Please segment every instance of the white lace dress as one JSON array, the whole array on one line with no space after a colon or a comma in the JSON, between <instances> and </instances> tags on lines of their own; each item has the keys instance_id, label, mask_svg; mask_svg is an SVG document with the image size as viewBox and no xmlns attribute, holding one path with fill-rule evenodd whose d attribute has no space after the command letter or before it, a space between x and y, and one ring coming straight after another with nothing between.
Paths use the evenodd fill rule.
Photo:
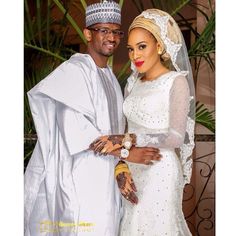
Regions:
<instances>
[{"instance_id":1,"label":"white lace dress","mask_svg":"<svg viewBox=\"0 0 236 236\"><path fill-rule=\"evenodd\" d=\"M187 121L187 115L189 108L189 89L186 79L181 73L172 71L167 73L152 81L146 81L144 82L139 79L135 82L129 94L126 98L123 106L124 112L128 121L128 132L137 134L137 146L150 146L159 148L163 157L151 166L129 163L129 167L131 171L137 190L137 194L139 201L137 205L133 205L124 199L124 216L121 223L120 232L120 236L138 236L142 235L147 236L187 236L191 235L183 215L182 208L182 200L184 181L182 167L179 157L175 154L175 149L179 147L183 144Z\"/></svg>"}]
</instances>

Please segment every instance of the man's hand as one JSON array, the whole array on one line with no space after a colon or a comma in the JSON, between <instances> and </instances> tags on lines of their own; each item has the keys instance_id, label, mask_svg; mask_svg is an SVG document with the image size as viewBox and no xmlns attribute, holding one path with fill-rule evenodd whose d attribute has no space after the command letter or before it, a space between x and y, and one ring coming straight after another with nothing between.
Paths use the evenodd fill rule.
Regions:
<instances>
[{"instance_id":1,"label":"man's hand","mask_svg":"<svg viewBox=\"0 0 236 236\"><path fill-rule=\"evenodd\" d=\"M127 200L134 204L137 204L138 202L138 198L135 193L136 192L137 192L136 188L130 173L125 172L121 172L123 173L118 174L116 178L118 185L119 188L121 193L124 197Z\"/></svg>"},{"instance_id":2,"label":"man's hand","mask_svg":"<svg viewBox=\"0 0 236 236\"><path fill-rule=\"evenodd\" d=\"M150 147L132 147L129 151L129 155L126 159L126 161L135 163L140 164L151 165L154 163L151 161L158 161L162 158L162 154L161 156L159 149ZM113 151L110 154L117 157L120 157L120 149Z\"/></svg>"},{"instance_id":3,"label":"man's hand","mask_svg":"<svg viewBox=\"0 0 236 236\"><path fill-rule=\"evenodd\" d=\"M158 161L162 158L162 154L161 156L159 149L150 147L132 147L129 152L129 155L126 160L127 161L140 164L143 164L150 165L154 163L151 161Z\"/></svg>"}]
</instances>

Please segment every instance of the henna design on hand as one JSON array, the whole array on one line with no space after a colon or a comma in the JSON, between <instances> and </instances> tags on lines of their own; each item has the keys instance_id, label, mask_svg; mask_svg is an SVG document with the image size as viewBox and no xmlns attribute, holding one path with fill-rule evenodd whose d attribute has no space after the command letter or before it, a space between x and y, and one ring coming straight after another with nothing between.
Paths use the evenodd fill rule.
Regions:
<instances>
[{"instance_id":1,"label":"henna design on hand","mask_svg":"<svg viewBox=\"0 0 236 236\"><path fill-rule=\"evenodd\" d=\"M123 135L110 135L112 136L108 136L108 140L112 142L113 145L117 144L121 145L122 143Z\"/></svg>"},{"instance_id":2,"label":"henna design on hand","mask_svg":"<svg viewBox=\"0 0 236 236\"><path fill-rule=\"evenodd\" d=\"M138 203L138 199L136 195L132 190L130 193L129 191L129 193L126 197L126 199L132 203L137 204Z\"/></svg>"},{"instance_id":3,"label":"henna design on hand","mask_svg":"<svg viewBox=\"0 0 236 236\"><path fill-rule=\"evenodd\" d=\"M117 177L117 180L118 186L121 190L125 190L125 186L127 179L126 175L125 177L125 172L120 173Z\"/></svg>"},{"instance_id":4,"label":"henna design on hand","mask_svg":"<svg viewBox=\"0 0 236 236\"><path fill-rule=\"evenodd\" d=\"M106 155L120 148L121 148L122 145L123 135L105 135L107 136L102 136L94 141L95 142L91 143L89 148L94 151L94 152L102 155Z\"/></svg>"},{"instance_id":5,"label":"henna design on hand","mask_svg":"<svg viewBox=\"0 0 236 236\"><path fill-rule=\"evenodd\" d=\"M137 191L132 178L131 177L129 173L123 172L119 174L118 174L116 178L117 180L118 186L122 195L124 196L124 198L134 204L137 204L138 202L138 198L134 192L135 191ZM128 182L128 179L127 174L131 179L131 183ZM131 190L127 187L130 185L132 189L133 190Z\"/></svg>"}]
</instances>

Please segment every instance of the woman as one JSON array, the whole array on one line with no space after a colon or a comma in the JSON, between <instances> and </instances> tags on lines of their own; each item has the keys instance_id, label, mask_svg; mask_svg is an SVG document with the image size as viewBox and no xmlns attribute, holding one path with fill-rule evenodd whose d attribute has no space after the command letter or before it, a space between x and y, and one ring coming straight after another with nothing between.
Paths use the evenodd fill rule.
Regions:
<instances>
[{"instance_id":1,"label":"woman","mask_svg":"<svg viewBox=\"0 0 236 236\"><path fill-rule=\"evenodd\" d=\"M129 168L137 189L138 204L134 205L124 200L124 215L121 225L120 236L137 236L141 235L150 236L175 236L179 235L184 236L191 235L186 223L182 210L182 198L184 185L190 182L192 161L190 157L194 146L194 89L191 69L184 40L177 24L169 14L157 9L148 9L134 19L129 29L128 42L128 50L130 59L132 63L133 72L128 81L126 88L126 98L123 105L123 110L128 122L128 133L131 135L102 137L94 143L93 150L103 153L120 152L117 148L124 147L120 154L123 160L128 156L129 146L159 148L162 157L160 161L152 162L148 165L129 163ZM129 173L124 167L124 162L123 167L116 170L118 183L123 195L129 200L130 193L134 193L136 187L130 185ZM105 140L116 140L113 145Z\"/></svg>"}]
</instances>

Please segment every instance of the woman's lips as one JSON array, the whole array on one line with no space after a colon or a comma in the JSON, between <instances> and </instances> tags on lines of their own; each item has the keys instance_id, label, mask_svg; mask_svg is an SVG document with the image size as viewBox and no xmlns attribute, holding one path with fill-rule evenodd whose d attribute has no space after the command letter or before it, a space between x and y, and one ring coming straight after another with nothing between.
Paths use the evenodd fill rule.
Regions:
<instances>
[{"instance_id":1,"label":"woman's lips","mask_svg":"<svg viewBox=\"0 0 236 236\"><path fill-rule=\"evenodd\" d=\"M136 68L137 67L141 67L144 62L145 61L138 61L136 62L135 63Z\"/></svg>"}]
</instances>

